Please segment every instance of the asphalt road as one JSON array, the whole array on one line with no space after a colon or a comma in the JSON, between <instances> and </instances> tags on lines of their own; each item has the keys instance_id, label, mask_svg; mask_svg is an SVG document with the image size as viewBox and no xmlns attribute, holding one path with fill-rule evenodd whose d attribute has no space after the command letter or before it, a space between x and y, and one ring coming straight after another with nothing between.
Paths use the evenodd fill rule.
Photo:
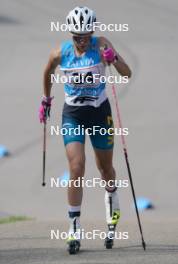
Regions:
<instances>
[{"instance_id":1,"label":"asphalt road","mask_svg":"<svg viewBox=\"0 0 178 264\"><path fill-rule=\"evenodd\" d=\"M105 249L103 240L98 238L95 240L82 240L82 244L81 249L78 255L69 255L66 249L67 247L64 240L58 239L50 240L51 230L67 231L67 226L66 222L59 222L55 221L45 222L40 222L20 223L8 226L6 225L0 226L1 237L0 242L0 254L1 264L11 263L9 264L24 263L28 264L37 263L105 263L119 263L123 264L127 263L139 264L137 263L152 264L161 263L165 264L169 263L173 264L177 264L178 252L178 239L175 235L177 232L177 219L172 222L168 221L154 222L145 220L144 224L145 237L147 241L147 250L144 252L140 244L136 223L132 222L126 221L120 225L119 231L123 232L123 231L127 230L129 234L129 240L116 240L112 250ZM101 220L94 223L84 221L85 231L90 231L93 229L99 229L105 232L105 228ZM168 232L168 225L172 227Z\"/></svg>"},{"instance_id":2,"label":"asphalt road","mask_svg":"<svg viewBox=\"0 0 178 264\"><path fill-rule=\"evenodd\" d=\"M60 45L61 41L70 37L66 32L50 32L50 21L57 21L64 23L67 12L76 5L83 4L83 1L60 1L0 0L0 76L0 109L1 113L0 144L7 146L11 154L8 158L0 160L0 210L2 215L23 215L34 217L36 221L14 224L0 225L0 264L15 263L21 264L34 263L135 263L177 264L178 240L177 220L178 214L177 202L178 198L177 185L178 154L177 141L178 128L177 103L178 94L177 83L177 39L176 28L178 20L178 4L176 0L157 0L93 1L84 1L87 5L95 10L100 21L107 23L129 23L129 32L110 32L103 33L97 32L98 35L104 35L109 38L131 67L133 74L132 78L128 85L118 87L118 95L123 121L123 125L129 129L129 135L126 139L131 167L137 196L147 197L153 202L155 209L151 211L146 211L141 214L145 237L148 244L148 250L144 253L139 245L139 235L129 187L120 189L120 200L122 215L120 229L128 229L131 235L127 241L116 242L115 247L112 251L105 250L100 240L83 242L81 252L78 256L72 257L67 254L64 241L50 241L49 229L58 226L67 230L67 212L66 189L50 188L50 177L60 177L67 169L67 162L61 136L47 136L47 187L41 188L42 160L42 128L39 124L37 114L42 92L42 73L50 51L54 47ZM91 229L93 225L104 227L105 216L103 199L104 191L99 188L85 189L82 211L82 223ZM55 84L52 92L55 97L51 119L48 125L60 125L64 94L62 85ZM114 162L119 179L127 179L127 172L119 139L116 138ZM86 150L87 161L86 168L86 178L99 177L94 161L92 149L87 139ZM113 101L109 85L107 90L112 106Z\"/></svg>"}]
</instances>

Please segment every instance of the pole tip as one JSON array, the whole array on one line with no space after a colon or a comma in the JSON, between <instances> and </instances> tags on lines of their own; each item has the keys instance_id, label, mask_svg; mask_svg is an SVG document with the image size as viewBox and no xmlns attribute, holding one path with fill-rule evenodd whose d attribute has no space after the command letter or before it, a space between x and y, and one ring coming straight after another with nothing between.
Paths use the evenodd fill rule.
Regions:
<instances>
[{"instance_id":1,"label":"pole tip","mask_svg":"<svg viewBox=\"0 0 178 264\"><path fill-rule=\"evenodd\" d=\"M43 187L47 185L46 184L44 181L42 184Z\"/></svg>"},{"instance_id":2,"label":"pole tip","mask_svg":"<svg viewBox=\"0 0 178 264\"><path fill-rule=\"evenodd\" d=\"M144 241L143 240L142 245L145 252L146 249L146 245Z\"/></svg>"}]
</instances>

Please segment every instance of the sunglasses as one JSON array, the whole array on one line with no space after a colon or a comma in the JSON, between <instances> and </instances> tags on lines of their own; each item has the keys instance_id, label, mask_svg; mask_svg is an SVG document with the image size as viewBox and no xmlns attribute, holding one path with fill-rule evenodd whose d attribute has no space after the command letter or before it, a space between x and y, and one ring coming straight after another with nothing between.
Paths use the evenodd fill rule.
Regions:
<instances>
[{"instance_id":1,"label":"sunglasses","mask_svg":"<svg viewBox=\"0 0 178 264\"><path fill-rule=\"evenodd\" d=\"M73 40L77 42L78 43L82 43L80 42L87 41L89 38L90 40L91 35L84 35L82 36L73 36Z\"/></svg>"}]
</instances>

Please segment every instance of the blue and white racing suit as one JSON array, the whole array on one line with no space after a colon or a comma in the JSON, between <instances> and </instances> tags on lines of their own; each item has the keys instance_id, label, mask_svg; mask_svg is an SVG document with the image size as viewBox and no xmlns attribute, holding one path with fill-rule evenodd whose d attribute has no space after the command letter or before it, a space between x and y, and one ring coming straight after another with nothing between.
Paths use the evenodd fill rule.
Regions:
<instances>
[{"instance_id":1,"label":"blue and white racing suit","mask_svg":"<svg viewBox=\"0 0 178 264\"><path fill-rule=\"evenodd\" d=\"M85 133L81 132L76 134L74 129L78 127L86 129L90 129L90 137L93 147L99 149L109 149L113 148L113 135L108 134L108 129L113 129L113 123L111 109L106 93L106 83L101 81L100 77L105 75L105 66L101 59L97 37L91 37L91 42L89 47L85 53L81 56L77 56L75 53L74 45L72 40L62 43L61 54L61 61L60 68L64 73L68 80L65 84L64 88L65 92L65 103L63 108L62 123L62 128L66 128L70 132L63 136L65 145L69 143L78 141L84 144L85 140ZM98 129L102 128L102 130Z\"/></svg>"}]
</instances>

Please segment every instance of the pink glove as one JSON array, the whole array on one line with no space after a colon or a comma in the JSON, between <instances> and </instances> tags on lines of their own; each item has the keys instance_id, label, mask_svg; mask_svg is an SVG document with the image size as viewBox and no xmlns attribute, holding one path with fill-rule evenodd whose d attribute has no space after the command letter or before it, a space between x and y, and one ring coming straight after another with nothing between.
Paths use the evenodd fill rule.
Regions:
<instances>
[{"instance_id":1,"label":"pink glove","mask_svg":"<svg viewBox=\"0 0 178 264\"><path fill-rule=\"evenodd\" d=\"M39 117L40 123L46 123L47 118L51 117L50 116L51 102L54 97L49 97L43 96L41 104L39 110Z\"/></svg>"},{"instance_id":2,"label":"pink glove","mask_svg":"<svg viewBox=\"0 0 178 264\"><path fill-rule=\"evenodd\" d=\"M105 61L109 63L113 63L116 57L116 56L112 48L105 48L102 53L102 55Z\"/></svg>"}]
</instances>

